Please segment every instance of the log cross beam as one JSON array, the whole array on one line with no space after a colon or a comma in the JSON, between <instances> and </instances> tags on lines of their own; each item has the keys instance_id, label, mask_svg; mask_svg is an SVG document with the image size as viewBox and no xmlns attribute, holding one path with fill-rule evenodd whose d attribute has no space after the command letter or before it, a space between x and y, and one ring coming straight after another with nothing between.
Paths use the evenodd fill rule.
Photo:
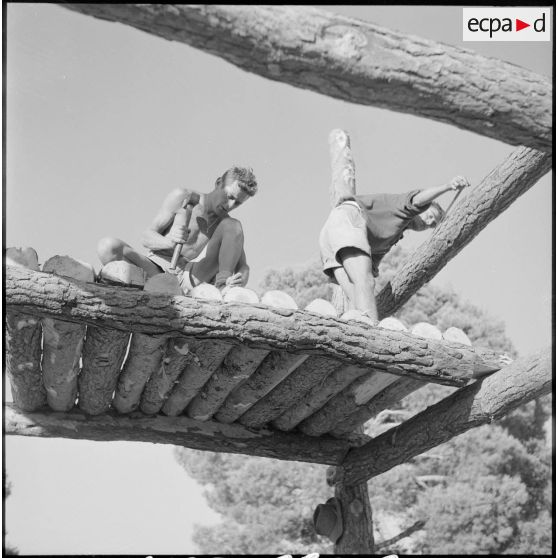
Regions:
<instances>
[{"instance_id":1,"label":"log cross beam","mask_svg":"<svg viewBox=\"0 0 558 558\"><path fill-rule=\"evenodd\" d=\"M493 375L460 389L431 407L357 448L350 450L340 467L336 467L336 476L331 482L347 485L357 485L443 443L472 428L490 423L502 417L524 403L549 393L552 388L552 367L551 350L547 349L519 359Z\"/></svg>"},{"instance_id":2,"label":"log cross beam","mask_svg":"<svg viewBox=\"0 0 558 558\"><path fill-rule=\"evenodd\" d=\"M549 79L518 66L434 41L410 36L359 20L304 6L278 6L127 4L97 4L63 3L65 8L106 20L125 24L165 39L184 43L220 57L246 71L268 78L349 102L374 106L433 119L515 145L525 145L552 153L552 85Z\"/></svg>"},{"instance_id":3,"label":"log cross beam","mask_svg":"<svg viewBox=\"0 0 558 558\"><path fill-rule=\"evenodd\" d=\"M316 356L324 356L349 364L378 369L396 375L414 377L420 380L451 385L464 385L475 376L500 369L497 354L483 349L420 338L406 332L392 331L355 322L349 323L336 318L296 310L275 308L263 305L251 305L198 300L187 297L145 292L129 288L87 283L14 266L6 266L5 291L7 309L37 316L45 316L67 321L153 335L219 340L258 349L269 349Z\"/></svg>"}]
</instances>

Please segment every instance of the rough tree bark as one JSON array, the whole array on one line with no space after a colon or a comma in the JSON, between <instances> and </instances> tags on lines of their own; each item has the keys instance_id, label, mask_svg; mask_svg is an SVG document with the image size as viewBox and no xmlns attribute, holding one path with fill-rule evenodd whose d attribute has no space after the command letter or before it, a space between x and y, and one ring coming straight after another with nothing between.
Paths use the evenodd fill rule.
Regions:
<instances>
[{"instance_id":1,"label":"rough tree bark","mask_svg":"<svg viewBox=\"0 0 558 558\"><path fill-rule=\"evenodd\" d=\"M332 317L323 317L302 311L231 303L224 305L217 302L196 300L186 297L170 297L122 287L118 288L95 284L86 284L18 267L7 266L5 277L6 304L8 309L39 316L47 316L125 331L214 339L261 350L280 350L293 353L333 357L349 364L448 385L464 385L476 374L500 369L497 355L483 349L420 338L406 332L392 331L355 322L348 323Z\"/></svg>"},{"instance_id":2,"label":"rough tree bark","mask_svg":"<svg viewBox=\"0 0 558 558\"><path fill-rule=\"evenodd\" d=\"M261 399L244 414L239 418L239 422L247 427L260 428L281 415L290 407L297 404L311 390L322 383L328 375L343 365L338 361L324 357L307 358L307 360L269 393Z\"/></svg>"},{"instance_id":3,"label":"rough tree bark","mask_svg":"<svg viewBox=\"0 0 558 558\"><path fill-rule=\"evenodd\" d=\"M43 332L43 354L42 365L43 379L49 407L57 411L67 411L74 407L78 389L78 376L80 369L80 362L86 331L86 324L76 324L48 318L44 318L42 322ZM93 267L89 264L85 264L67 256L54 256L43 264L43 272L52 273L86 282L93 282L95 275Z\"/></svg>"},{"instance_id":4,"label":"rough tree bark","mask_svg":"<svg viewBox=\"0 0 558 558\"><path fill-rule=\"evenodd\" d=\"M66 8L107 20L127 24L165 39L182 42L221 57L244 70L272 79L350 102L375 106L430 118L516 145L527 145L550 153L552 148L552 88L550 80L512 64L478 55L474 52L400 33L358 20L307 7L137 4L60 4Z\"/></svg>"},{"instance_id":5,"label":"rough tree bark","mask_svg":"<svg viewBox=\"0 0 558 558\"><path fill-rule=\"evenodd\" d=\"M9 378L13 400L19 408L31 411L42 407L47 404L46 392L44 387L41 366L41 345L42 329L40 319L21 313L14 308L8 308L6 312L5 348L6 352L6 373ZM5 256L6 264L10 266L22 266L35 270L39 269L37 253L31 248L22 249L16 248L7 248Z\"/></svg>"},{"instance_id":6,"label":"rough tree bark","mask_svg":"<svg viewBox=\"0 0 558 558\"><path fill-rule=\"evenodd\" d=\"M10 435L80 439L99 441L134 441L175 445L190 448L216 452L235 453L280 459L318 463L330 465L340 463L351 446L349 440L338 440L332 437L312 438L299 434L276 432L266 429L255 432L236 424L228 425L210 421L202 423L183 416L179 417L118 415L109 412L99 416L88 416L77 409L64 413L49 411L24 412L8 403L5 407L5 434Z\"/></svg>"},{"instance_id":7,"label":"rough tree bark","mask_svg":"<svg viewBox=\"0 0 558 558\"><path fill-rule=\"evenodd\" d=\"M358 378L351 384L331 399L312 415L298 425L299 430L310 436L318 436L328 432L345 419L359 406L370 400L384 389L398 380L397 376L377 371Z\"/></svg>"},{"instance_id":8,"label":"rough tree bark","mask_svg":"<svg viewBox=\"0 0 558 558\"><path fill-rule=\"evenodd\" d=\"M182 413L189 403L197 396L201 389L216 370L222 363L232 346L221 342L216 342L211 340L203 341L192 340L187 342L193 357L188 362L179 379L162 408L163 413L172 416L176 416Z\"/></svg>"},{"instance_id":9,"label":"rough tree bark","mask_svg":"<svg viewBox=\"0 0 558 558\"><path fill-rule=\"evenodd\" d=\"M458 390L446 398L360 447L349 451L341 467L337 468L337 475L333 482L342 482L348 485L358 484L382 473L472 428L493 422L526 402L549 393L552 388L552 367L551 350L547 349L533 355L519 359L500 371L484 379Z\"/></svg>"},{"instance_id":10,"label":"rough tree bark","mask_svg":"<svg viewBox=\"0 0 558 558\"><path fill-rule=\"evenodd\" d=\"M497 167L463 198L455 206L447 217L436 229L429 240L419 246L416 250L406 261L395 277L384 288L376 298L380 318L391 315L405 304L417 290L430 280L492 221L535 184L552 166L552 156L522 146L516 150L501 164Z\"/></svg>"}]
</instances>

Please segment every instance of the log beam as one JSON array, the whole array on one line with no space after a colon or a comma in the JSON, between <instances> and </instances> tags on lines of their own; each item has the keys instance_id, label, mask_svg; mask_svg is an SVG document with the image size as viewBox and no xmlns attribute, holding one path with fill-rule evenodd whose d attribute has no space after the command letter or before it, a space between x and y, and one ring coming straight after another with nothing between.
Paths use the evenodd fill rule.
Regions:
<instances>
[{"instance_id":1,"label":"log beam","mask_svg":"<svg viewBox=\"0 0 558 558\"><path fill-rule=\"evenodd\" d=\"M238 425L229 425L217 423L212 421L204 422L195 421L184 416L179 417L119 415L110 412L99 416L89 416L77 409L64 413L50 411L29 413L22 411L8 403L5 407L5 434L10 435L55 438L82 439L97 441L129 441L168 444L208 451L243 454L280 459L326 464L339 464L350 447L349 442L328 437L312 438L296 434L277 432L265 429L255 432Z\"/></svg>"},{"instance_id":2,"label":"log beam","mask_svg":"<svg viewBox=\"0 0 558 558\"><path fill-rule=\"evenodd\" d=\"M552 156L525 147L521 147L516 150L455 205L452 211L436 229L428 241L419 246L407 260L392 280L387 284L376 298L380 318L391 315L404 305L423 285L429 281L454 257L488 225L552 168Z\"/></svg>"},{"instance_id":3,"label":"log beam","mask_svg":"<svg viewBox=\"0 0 558 558\"><path fill-rule=\"evenodd\" d=\"M7 266L5 277L6 309L39 316L47 316L69 321L124 331L219 340L255 349L284 351L315 356L326 356L343 361L347 364L377 369L397 375L450 385L464 385L477 374L498 370L500 366L496 354L470 347L416 337L406 332L392 331L356 322L348 323L333 317L319 316L301 311L249 305L196 300L190 298L142 292L135 289L95 284L86 284L14 266Z\"/></svg>"},{"instance_id":4,"label":"log beam","mask_svg":"<svg viewBox=\"0 0 558 558\"><path fill-rule=\"evenodd\" d=\"M549 393L552 388L552 367L551 350L547 349L515 361L500 371L484 379L458 390L446 398L397 426L385 432L364 445L349 451L333 482L342 482L347 485L357 484L380 474L472 428L493 422L526 402Z\"/></svg>"},{"instance_id":5,"label":"log beam","mask_svg":"<svg viewBox=\"0 0 558 558\"><path fill-rule=\"evenodd\" d=\"M248 72L350 102L379 107L429 118L515 145L526 145L550 153L552 149L552 84L548 79L518 66L434 41L413 37L365 22L309 7L278 6L127 4L69 4L59 4L66 8L106 20L123 23L163 38L184 43L220 57Z\"/></svg>"}]
</instances>

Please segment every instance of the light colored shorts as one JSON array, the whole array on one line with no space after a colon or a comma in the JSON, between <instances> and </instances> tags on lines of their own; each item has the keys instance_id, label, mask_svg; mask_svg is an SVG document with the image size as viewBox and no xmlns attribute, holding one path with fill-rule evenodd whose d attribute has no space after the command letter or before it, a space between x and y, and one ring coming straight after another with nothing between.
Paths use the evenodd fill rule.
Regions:
<instances>
[{"instance_id":1,"label":"light colored shorts","mask_svg":"<svg viewBox=\"0 0 558 558\"><path fill-rule=\"evenodd\" d=\"M347 201L334 208L331 212L320 233L319 242L323 272L333 280L333 269L343 267L338 257L339 251L345 248L356 248L371 256L371 250L367 236L367 226L360 206L355 202Z\"/></svg>"},{"instance_id":2,"label":"light colored shorts","mask_svg":"<svg viewBox=\"0 0 558 558\"><path fill-rule=\"evenodd\" d=\"M180 286L185 294L192 290L196 284L200 283L194 279L191 274L192 269L195 262L191 261L186 263L183 267L172 273L175 273L179 282ZM170 266L170 262L162 257L151 252L146 256L164 272L168 271Z\"/></svg>"}]
</instances>

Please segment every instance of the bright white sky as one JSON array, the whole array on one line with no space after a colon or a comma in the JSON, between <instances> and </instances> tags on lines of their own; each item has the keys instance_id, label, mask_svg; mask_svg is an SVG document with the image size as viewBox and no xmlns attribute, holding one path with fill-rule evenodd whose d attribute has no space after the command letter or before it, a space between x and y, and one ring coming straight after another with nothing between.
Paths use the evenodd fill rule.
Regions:
<instances>
[{"instance_id":1,"label":"bright white sky","mask_svg":"<svg viewBox=\"0 0 558 558\"><path fill-rule=\"evenodd\" d=\"M439 184L460 173L475 185L515 149L511 146L426 119L346 103L243 72L226 62L181 44L169 42L125 26L101 21L49 4L7 4L6 246L33 246L42 262L56 254L67 254L98 266L94 248L100 236L115 235L139 248L141 231L148 225L166 192L180 184L208 192L217 176L234 163L252 165L260 182L260 193L235 213L244 226L253 289L266 269L301 264L317 256L317 234L328 213L329 166L327 136L331 128L342 127L351 134L359 192L397 192ZM175 463L170 446L6 438L7 469L13 492L6 504L8 541L24 553L196 553L190 538L193 522L209 523L217 519L202 499L200 490ZM452 286L459 294L505 322L508 334L522 355L551 343L551 265L552 181L548 174L480 235L440 273L433 283ZM330 10L509 61L551 77L552 43L461 43L461 7L326 6ZM414 247L427 237L427 232L402 241Z\"/></svg>"}]
</instances>

